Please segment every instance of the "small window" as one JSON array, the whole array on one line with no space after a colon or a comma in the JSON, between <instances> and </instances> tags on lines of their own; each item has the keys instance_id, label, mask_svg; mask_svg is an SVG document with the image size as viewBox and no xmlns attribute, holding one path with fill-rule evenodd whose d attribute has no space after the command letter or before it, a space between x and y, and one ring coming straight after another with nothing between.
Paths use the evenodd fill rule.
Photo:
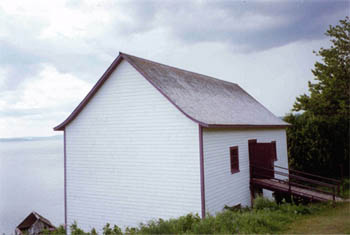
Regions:
<instances>
[{"instance_id":1,"label":"small window","mask_svg":"<svg viewBox=\"0 0 350 235\"><path fill-rule=\"evenodd\" d=\"M230 156L231 172L233 174L239 172L239 155L238 146L234 146L236 147L230 147Z\"/></svg>"}]
</instances>

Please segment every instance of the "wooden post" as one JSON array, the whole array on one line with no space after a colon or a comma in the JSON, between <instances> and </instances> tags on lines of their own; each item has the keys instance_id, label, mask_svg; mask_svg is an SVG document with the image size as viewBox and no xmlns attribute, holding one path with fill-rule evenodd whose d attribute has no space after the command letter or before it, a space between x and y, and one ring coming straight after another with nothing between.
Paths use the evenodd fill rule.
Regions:
<instances>
[{"instance_id":1,"label":"wooden post","mask_svg":"<svg viewBox=\"0 0 350 235\"><path fill-rule=\"evenodd\" d=\"M288 182L288 190L291 195L291 184L289 180Z\"/></svg>"},{"instance_id":2,"label":"wooden post","mask_svg":"<svg viewBox=\"0 0 350 235\"><path fill-rule=\"evenodd\" d=\"M341 164L339 164L340 170L340 175L341 179L340 177L340 183L338 185L338 194L340 197L340 191L341 183L343 180L343 165ZM344 192L344 188L342 188L342 192Z\"/></svg>"},{"instance_id":3,"label":"wooden post","mask_svg":"<svg viewBox=\"0 0 350 235\"><path fill-rule=\"evenodd\" d=\"M340 173L341 180L343 180L343 166L344 165L340 164L339 163Z\"/></svg>"},{"instance_id":4,"label":"wooden post","mask_svg":"<svg viewBox=\"0 0 350 235\"><path fill-rule=\"evenodd\" d=\"M250 183L250 187L251 199L251 207L253 207L253 204L255 197L254 187L252 183Z\"/></svg>"}]
</instances>

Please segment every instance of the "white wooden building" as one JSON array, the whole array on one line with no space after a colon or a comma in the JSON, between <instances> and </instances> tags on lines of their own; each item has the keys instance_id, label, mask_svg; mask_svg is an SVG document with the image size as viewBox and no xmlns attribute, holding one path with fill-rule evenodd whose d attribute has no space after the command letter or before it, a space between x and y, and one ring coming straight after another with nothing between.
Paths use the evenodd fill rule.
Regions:
<instances>
[{"instance_id":1,"label":"white wooden building","mask_svg":"<svg viewBox=\"0 0 350 235\"><path fill-rule=\"evenodd\" d=\"M277 164L284 167L288 166L285 128L287 124L274 115L236 84L168 66L122 53L116 59L85 98L66 120L53 129L64 131L65 201L65 222L69 225L76 221L80 227L87 230L93 227L100 229L108 222L122 227L135 225L156 218L166 219L196 212L203 217L207 213L213 214L222 210L225 206L250 205L251 199L249 184L249 155L248 140L255 139L259 142L276 142Z\"/></svg>"}]
</instances>

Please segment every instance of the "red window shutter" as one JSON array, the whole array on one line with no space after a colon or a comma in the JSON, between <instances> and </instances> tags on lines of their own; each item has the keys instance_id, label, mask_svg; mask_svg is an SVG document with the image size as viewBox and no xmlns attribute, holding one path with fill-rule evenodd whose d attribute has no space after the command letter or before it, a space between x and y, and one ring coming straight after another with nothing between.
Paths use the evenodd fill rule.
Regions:
<instances>
[{"instance_id":1,"label":"red window shutter","mask_svg":"<svg viewBox=\"0 0 350 235\"><path fill-rule=\"evenodd\" d=\"M276 141L273 141L271 142L272 146L272 153L274 156L274 161L277 161L278 160L277 157L276 145Z\"/></svg>"},{"instance_id":2,"label":"red window shutter","mask_svg":"<svg viewBox=\"0 0 350 235\"><path fill-rule=\"evenodd\" d=\"M230 147L230 160L231 172L232 174L238 172L239 172L239 157L238 146L234 146L236 147Z\"/></svg>"}]
</instances>

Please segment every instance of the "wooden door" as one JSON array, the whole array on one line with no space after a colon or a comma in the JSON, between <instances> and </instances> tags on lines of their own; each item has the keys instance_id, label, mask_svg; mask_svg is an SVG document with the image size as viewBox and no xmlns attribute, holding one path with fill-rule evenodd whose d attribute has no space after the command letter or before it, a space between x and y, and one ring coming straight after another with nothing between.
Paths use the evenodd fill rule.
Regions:
<instances>
[{"instance_id":1,"label":"wooden door","mask_svg":"<svg viewBox=\"0 0 350 235\"><path fill-rule=\"evenodd\" d=\"M251 173L253 178L274 178L274 162L277 158L276 153L276 143L275 141L268 143L259 143L258 144L256 140L251 140L247 143L249 143L249 157L250 163L253 167ZM262 168L266 168L267 169L262 169Z\"/></svg>"}]
</instances>

